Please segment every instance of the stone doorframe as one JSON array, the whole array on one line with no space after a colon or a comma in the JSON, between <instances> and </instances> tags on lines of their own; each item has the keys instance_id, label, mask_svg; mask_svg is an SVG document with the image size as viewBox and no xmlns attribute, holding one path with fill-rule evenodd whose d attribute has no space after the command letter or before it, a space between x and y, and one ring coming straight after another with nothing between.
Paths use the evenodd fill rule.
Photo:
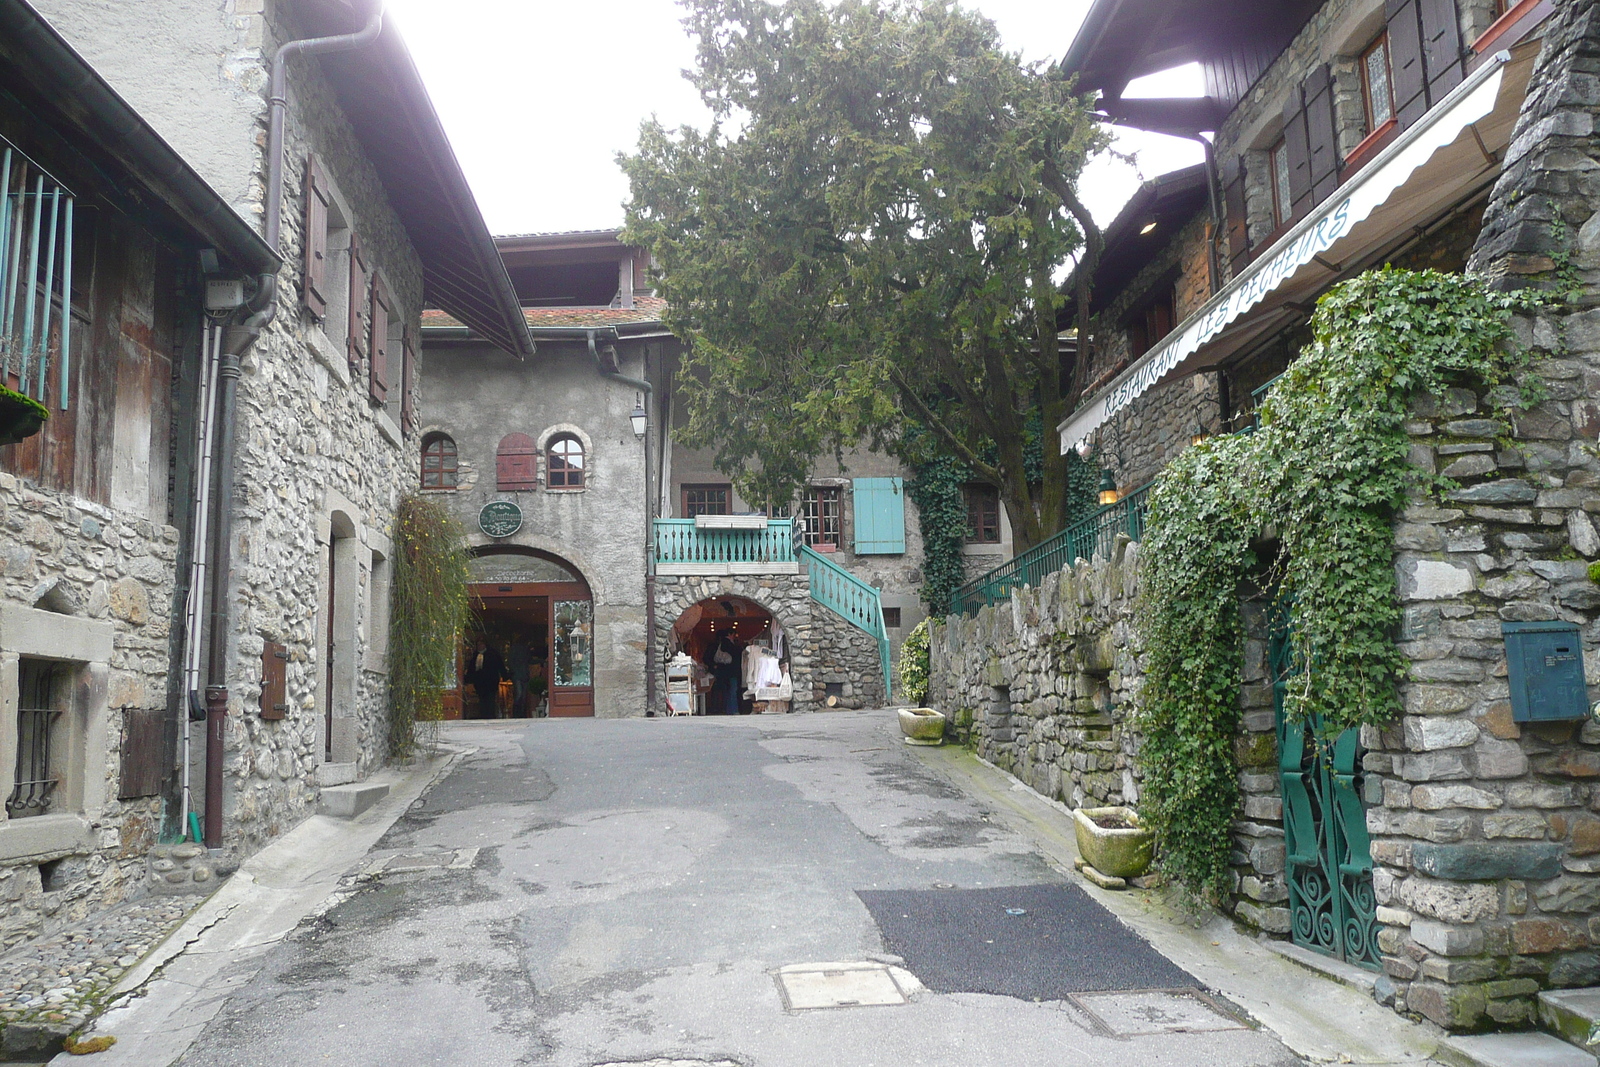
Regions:
<instances>
[{"instance_id":1,"label":"stone doorframe","mask_svg":"<svg viewBox=\"0 0 1600 1067\"><path fill-rule=\"evenodd\" d=\"M388 588L376 588L372 579L373 563L392 557L390 538L365 524L362 511L337 492L328 489L316 522L319 568L315 634L316 751L320 761L317 774L319 784L327 785L354 780L363 761L361 719L363 704L363 673L378 675L369 684L383 685L387 671L386 640L374 640L370 627L387 622L387 605L372 604L373 595L388 596ZM330 620L335 653L330 691L327 665L322 656L328 645ZM332 615L329 619L328 587L330 576L334 582ZM378 700L377 707L386 707L386 700ZM326 733L331 719L331 737Z\"/></svg>"}]
</instances>

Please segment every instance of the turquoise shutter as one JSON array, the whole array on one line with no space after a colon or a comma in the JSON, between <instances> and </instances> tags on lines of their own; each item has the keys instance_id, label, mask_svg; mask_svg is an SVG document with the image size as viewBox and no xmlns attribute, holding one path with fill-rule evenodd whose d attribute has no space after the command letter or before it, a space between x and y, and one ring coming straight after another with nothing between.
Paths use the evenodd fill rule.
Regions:
<instances>
[{"instance_id":1,"label":"turquoise shutter","mask_svg":"<svg viewBox=\"0 0 1600 1067\"><path fill-rule=\"evenodd\" d=\"M885 478L859 478L853 480L854 530L854 550L856 554L901 554L905 552L903 479L897 477Z\"/></svg>"}]
</instances>

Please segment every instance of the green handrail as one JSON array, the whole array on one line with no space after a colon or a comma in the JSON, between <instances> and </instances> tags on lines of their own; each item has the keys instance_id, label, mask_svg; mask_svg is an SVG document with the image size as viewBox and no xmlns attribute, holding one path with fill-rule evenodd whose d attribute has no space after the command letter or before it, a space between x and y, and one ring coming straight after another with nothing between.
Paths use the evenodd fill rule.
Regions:
<instances>
[{"instance_id":1,"label":"green handrail","mask_svg":"<svg viewBox=\"0 0 1600 1067\"><path fill-rule=\"evenodd\" d=\"M806 545L799 548L800 559L807 565L812 599L833 611L877 640L885 688L885 701L892 699L891 660L890 646L883 617L879 590L867 584L843 567Z\"/></svg>"},{"instance_id":2,"label":"green handrail","mask_svg":"<svg viewBox=\"0 0 1600 1067\"><path fill-rule=\"evenodd\" d=\"M769 520L765 528L733 529L698 529L694 519L655 519L654 524L655 559L658 564L792 563L796 561L792 519Z\"/></svg>"},{"instance_id":3,"label":"green handrail","mask_svg":"<svg viewBox=\"0 0 1600 1067\"><path fill-rule=\"evenodd\" d=\"M1148 482L1113 504L1102 507L1085 519L1068 527L1044 542L960 587L951 597L950 614L968 614L1008 598L1012 589L1026 585L1037 587L1045 576L1073 564L1078 558L1091 559L1097 555L1108 556L1117 535L1125 532L1134 542L1142 539L1148 506L1148 497L1154 482Z\"/></svg>"}]
</instances>

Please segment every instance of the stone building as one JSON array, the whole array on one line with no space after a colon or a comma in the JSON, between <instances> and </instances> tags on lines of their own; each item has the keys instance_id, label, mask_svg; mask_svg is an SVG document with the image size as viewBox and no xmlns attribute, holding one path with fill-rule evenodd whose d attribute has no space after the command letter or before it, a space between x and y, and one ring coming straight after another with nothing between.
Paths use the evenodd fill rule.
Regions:
<instances>
[{"instance_id":1,"label":"stone building","mask_svg":"<svg viewBox=\"0 0 1600 1067\"><path fill-rule=\"evenodd\" d=\"M160 682L152 699L189 745L170 752L159 830L169 841L185 833L183 810L203 816L205 843L237 857L250 853L315 811L322 789L366 776L389 756L385 659L391 522L399 495L415 485L418 328L423 304L444 307L513 352L531 349L509 282L402 40L370 4L287 0L233 4L107 5L76 0L42 0L37 11L210 196L212 225L244 226L272 263L229 261L216 245L173 266L190 290L147 278L159 301L180 300L195 329L145 341L183 355L176 426L151 426L172 436L173 489L166 489L167 444L153 450L152 473L170 514L143 536L166 554L137 574L150 605L136 609L117 599L120 557L102 552L83 556L86 583L112 578L112 613L160 613L168 646L144 652L145 669Z\"/></svg>"},{"instance_id":2,"label":"stone building","mask_svg":"<svg viewBox=\"0 0 1600 1067\"><path fill-rule=\"evenodd\" d=\"M1380 1000L1454 1030L1531 1026L1554 1017L1553 990L1600 985L1600 837L1595 833L1600 736L1588 715L1600 684L1596 590L1587 568L1600 554L1594 523L1600 338L1592 324L1600 232L1594 69L1600 61L1600 11L1595 3L1334 1L1279 5L1100 0L1062 63L1116 122L1212 139L1211 195L1186 218L1160 218L1160 183L1107 233L1123 247L1151 221L1143 265L1097 304L1091 389L1060 429L1063 450L1094 440L1127 489L1151 476L1186 444L1189 397L1208 400L1198 428L1207 434L1248 429L1254 403L1303 344L1313 301L1336 282L1381 264L1473 271L1498 286L1576 289L1572 303L1517 322L1516 342L1531 358L1522 383L1543 399L1503 421L1494 396L1466 382L1443 397L1418 397L1409 424L1414 465L1458 483L1437 500L1420 495L1395 520L1396 571L1405 620L1398 644L1411 666L1399 689L1405 710L1389 727L1361 731L1347 770L1303 744L1273 699L1286 636L1269 612L1270 590L1246 600L1239 817L1234 829L1235 917L1267 933L1377 971ZM953 619L935 636L935 692L960 714L971 714L978 745L1038 789L1074 802L1139 799L1138 743L1122 711L1142 674L1137 629L1122 626L1138 581L1138 549L1121 539L1103 557L1041 580L970 619ZM1207 96L1189 101L1124 98L1130 80L1192 60L1206 73ZM1211 263L1212 285L1175 308L1160 337L1137 311L1189 276L1197 248ZM1555 691L1531 686L1524 673L1574 663L1583 661L1583 681ZM1365 816L1332 828L1322 812L1353 804ZM1324 832L1344 853L1284 844ZM1528 722L1534 700L1554 718Z\"/></svg>"},{"instance_id":3,"label":"stone building","mask_svg":"<svg viewBox=\"0 0 1600 1067\"><path fill-rule=\"evenodd\" d=\"M530 359L514 359L447 314L428 312L424 326L421 488L451 500L475 552L477 610L482 633L504 653L519 636L547 669L549 714L622 716L660 710L664 703L663 664L682 647L699 652L714 630L747 640L778 627L786 636L798 708L885 704L885 664L920 618L921 539L899 464L863 450L814 476L802 498L767 514L741 499L707 452L684 447L669 431L687 421L679 388L682 345L661 322L665 306L649 289L647 254L609 230L500 237L496 240L538 350ZM1009 528L995 498L988 536L974 539L975 558L992 566L1009 551ZM460 684L447 701L451 714L480 715L478 695ZM583 660L562 657L581 647Z\"/></svg>"}]
</instances>

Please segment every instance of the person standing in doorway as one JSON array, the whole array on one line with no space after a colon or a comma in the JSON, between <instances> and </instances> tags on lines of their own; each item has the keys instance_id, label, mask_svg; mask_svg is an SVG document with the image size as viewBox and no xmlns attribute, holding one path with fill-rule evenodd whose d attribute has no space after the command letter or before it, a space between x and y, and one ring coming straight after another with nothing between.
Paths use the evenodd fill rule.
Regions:
<instances>
[{"instance_id":1,"label":"person standing in doorway","mask_svg":"<svg viewBox=\"0 0 1600 1067\"><path fill-rule=\"evenodd\" d=\"M498 652L485 638L480 637L470 663L469 679L477 694L480 718L498 718L498 683L505 674L504 661Z\"/></svg>"},{"instance_id":2,"label":"person standing in doorway","mask_svg":"<svg viewBox=\"0 0 1600 1067\"><path fill-rule=\"evenodd\" d=\"M532 658L531 649L524 635L519 633L513 636L509 650L508 665L513 686L512 716L517 717L528 717L530 713L527 703L529 695L530 669Z\"/></svg>"}]
</instances>

